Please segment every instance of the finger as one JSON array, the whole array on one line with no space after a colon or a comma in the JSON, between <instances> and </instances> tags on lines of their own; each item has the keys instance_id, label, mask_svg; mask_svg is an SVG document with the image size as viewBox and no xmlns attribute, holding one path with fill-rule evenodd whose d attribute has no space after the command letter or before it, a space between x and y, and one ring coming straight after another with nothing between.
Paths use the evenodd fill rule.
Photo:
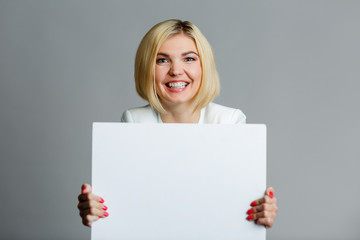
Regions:
<instances>
[{"instance_id":1,"label":"finger","mask_svg":"<svg viewBox=\"0 0 360 240\"><path fill-rule=\"evenodd\" d=\"M82 184L81 188L82 190L83 195L84 194L92 192L92 188L90 184L84 183L85 184Z\"/></svg>"},{"instance_id":2,"label":"finger","mask_svg":"<svg viewBox=\"0 0 360 240\"><path fill-rule=\"evenodd\" d=\"M264 225L267 229L272 227L274 222L274 219L270 218L259 218L261 219L257 219L255 222L255 223L260 225Z\"/></svg>"},{"instance_id":3,"label":"finger","mask_svg":"<svg viewBox=\"0 0 360 240\"><path fill-rule=\"evenodd\" d=\"M268 187L266 190L266 193L265 194L271 198L275 197L274 196L274 192L275 193L273 188L272 187Z\"/></svg>"},{"instance_id":4,"label":"finger","mask_svg":"<svg viewBox=\"0 0 360 240\"><path fill-rule=\"evenodd\" d=\"M263 218L268 218L275 219L276 215L276 213L271 211L263 211L253 214L253 218L251 219L256 220Z\"/></svg>"},{"instance_id":5,"label":"finger","mask_svg":"<svg viewBox=\"0 0 360 240\"><path fill-rule=\"evenodd\" d=\"M94 194L91 191L90 193L82 194L81 193L78 197L78 200L81 202L85 201L94 200L101 203L104 203L104 199L99 196Z\"/></svg>"},{"instance_id":6,"label":"finger","mask_svg":"<svg viewBox=\"0 0 360 240\"><path fill-rule=\"evenodd\" d=\"M90 201L79 202L78 207L79 210L83 210L88 209L92 207L96 208L100 210L102 209L103 210L107 210L108 208L107 206L101 203L94 200L90 200Z\"/></svg>"},{"instance_id":7,"label":"finger","mask_svg":"<svg viewBox=\"0 0 360 240\"><path fill-rule=\"evenodd\" d=\"M276 213L278 210L278 206L277 208L276 204L267 204L265 203L260 205L249 209L247 212L248 215L247 220L251 221L252 220L256 220L262 217L267 217L265 216L272 217L274 220L276 217Z\"/></svg>"},{"instance_id":8,"label":"finger","mask_svg":"<svg viewBox=\"0 0 360 240\"><path fill-rule=\"evenodd\" d=\"M258 213L251 214L245 218L249 221L256 221L261 218L276 218L274 217L272 212L260 212Z\"/></svg>"},{"instance_id":9,"label":"finger","mask_svg":"<svg viewBox=\"0 0 360 240\"><path fill-rule=\"evenodd\" d=\"M82 219L83 226L84 225L90 227L91 227L92 223L100 219L98 218L100 217L96 216L88 215Z\"/></svg>"},{"instance_id":10,"label":"finger","mask_svg":"<svg viewBox=\"0 0 360 240\"><path fill-rule=\"evenodd\" d=\"M274 204L264 203L259 205L248 210L248 214L261 212L264 211L273 211L275 210L275 206ZM250 210L252 209L252 211Z\"/></svg>"},{"instance_id":11,"label":"finger","mask_svg":"<svg viewBox=\"0 0 360 240\"><path fill-rule=\"evenodd\" d=\"M269 196L265 195L265 196L254 201L250 204L250 206L255 207L261 204L266 203L271 203L273 202L271 198Z\"/></svg>"},{"instance_id":12,"label":"finger","mask_svg":"<svg viewBox=\"0 0 360 240\"><path fill-rule=\"evenodd\" d=\"M88 215L92 216L96 216L97 218L101 218L106 217L110 214L104 210L95 208L88 208L90 209L86 209L82 211L80 211L80 215L82 218L86 218Z\"/></svg>"},{"instance_id":13,"label":"finger","mask_svg":"<svg viewBox=\"0 0 360 240\"><path fill-rule=\"evenodd\" d=\"M249 221L253 221L254 219L254 215L252 214L250 215L248 215L246 219Z\"/></svg>"},{"instance_id":14,"label":"finger","mask_svg":"<svg viewBox=\"0 0 360 240\"><path fill-rule=\"evenodd\" d=\"M88 194L92 192L92 188L90 184L84 183L83 185L82 183L81 190L82 188L81 193L78 197L78 200L81 201L86 201L88 200L87 195Z\"/></svg>"}]
</instances>

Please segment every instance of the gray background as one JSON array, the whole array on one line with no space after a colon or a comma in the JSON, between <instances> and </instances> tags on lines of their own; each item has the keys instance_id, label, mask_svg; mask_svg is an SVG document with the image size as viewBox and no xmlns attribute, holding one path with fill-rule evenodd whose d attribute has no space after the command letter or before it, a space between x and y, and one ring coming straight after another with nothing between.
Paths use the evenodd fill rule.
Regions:
<instances>
[{"instance_id":1,"label":"gray background","mask_svg":"<svg viewBox=\"0 0 360 240\"><path fill-rule=\"evenodd\" d=\"M76 207L81 183L91 181L91 127L93 121L119 121L123 109L146 104L135 93L133 79L133 67L135 51L142 37L151 26L165 19L176 18L192 21L200 28L214 48L222 83L222 92L215 102L242 109L246 114L250 123L266 123L268 127L268 185L274 186L280 210L274 228L268 231L267 239L359 239L360 190L358 176L359 164L360 78L360 1L354 1L187 1L69 1L12 1L0 0L0 136L1 167L0 172L0 203L2 216L0 220L0 239L90 239L90 229L82 226Z\"/></svg>"}]
</instances>

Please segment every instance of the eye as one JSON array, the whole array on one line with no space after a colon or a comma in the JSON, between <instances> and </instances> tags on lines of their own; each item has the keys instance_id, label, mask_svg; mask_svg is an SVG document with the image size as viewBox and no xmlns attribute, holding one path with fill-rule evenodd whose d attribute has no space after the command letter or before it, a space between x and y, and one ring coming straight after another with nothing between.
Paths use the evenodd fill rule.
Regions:
<instances>
[{"instance_id":1,"label":"eye","mask_svg":"<svg viewBox=\"0 0 360 240\"><path fill-rule=\"evenodd\" d=\"M186 62L192 61L195 61L197 59L190 57L188 57L186 58L185 59Z\"/></svg>"},{"instance_id":2,"label":"eye","mask_svg":"<svg viewBox=\"0 0 360 240\"><path fill-rule=\"evenodd\" d=\"M159 58L161 59L157 59L156 62L157 63L165 63L168 61L164 58Z\"/></svg>"}]
</instances>

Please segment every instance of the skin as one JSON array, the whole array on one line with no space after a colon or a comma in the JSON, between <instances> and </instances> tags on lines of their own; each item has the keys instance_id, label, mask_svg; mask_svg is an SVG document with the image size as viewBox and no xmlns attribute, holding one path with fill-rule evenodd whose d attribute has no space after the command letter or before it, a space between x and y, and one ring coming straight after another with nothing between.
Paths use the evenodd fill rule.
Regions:
<instances>
[{"instance_id":1,"label":"skin","mask_svg":"<svg viewBox=\"0 0 360 240\"><path fill-rule=\"evenodd\" d=\"M265 192L265 193L264 197L258 199L252 202L252 208L249 209L247 213L248 215L247 220L249 221L253 221L257 224L262 225L267 229L272 227L274 223L278 209L277 204L276 206L277 200L275 196L274 198L274 190L272 187L268 187ZM251 214L248 212L252 210Z\"/></svg>"},{"instance_id":2,"label":"skin","mask_svg":"<svg viewBox=\"0 0 360 240\"><path fill-rule=\"evenodd\" d=\"M106 213L105 208L107 211L107 206L100 202L103 202L101 197L96 195L92 193L92 189L91 185L87 184L83 184L81 188L82 189L81 193L78 197L79 204L78 202L78 204L79 214L82 219L82 223L86 226L91 227L92 223L100 219L101 218L105 218L107 214Z\"/></svg>"},{"instance_id":3,"label":"skin","mask_svg":"<svg viewBox=\"0 0 360 240\"><path fill-rule=\"evenodd\" d=\"M198 123L200 116L200 111L193 111L192 100L199 89L201 83L202 71L201 64L195 42L190 38L183 34L178 34L164 41L161 46L157 55L155 69L155 74L156 90L160 100L168 114L161 114L162 121L165 123ZM78 207L81 218L84 225L90 227L92 223L100 219L108 217L107 208L103 203L102 198L92 193L91 185L87 184L82 184L82 192L78 197L79 202ZM267 188L263 197L256 200L251 203L251 207L248 211L247 221L253 221L257 224L262 225L267 229L272 227L278 210L277 200L274 196L274 188ZM171 89L165 85L171 82L184 82L188 83L187 88L180 90Z\"/></svg>"},{"instance_id":4,"label":"skin","mask_svg":"<svg viewBox=\"0 0 360 240\"><path fill-rule=\"evenodd\" d=\"M178 34L166 40L161 46L157 55L155 69L155 74L156 90L160 100L167 113L168 114L161 114L162 122L171 123L197 123L200 117L200 111L193 112L192 100L198 91L200 87L202 75L202 71L201 64L197 49L194 40L183 34ZM185 82L189 84L180 92L173 92L165 84L173 81L180 82Z\"/></svg>"}]
</instances>

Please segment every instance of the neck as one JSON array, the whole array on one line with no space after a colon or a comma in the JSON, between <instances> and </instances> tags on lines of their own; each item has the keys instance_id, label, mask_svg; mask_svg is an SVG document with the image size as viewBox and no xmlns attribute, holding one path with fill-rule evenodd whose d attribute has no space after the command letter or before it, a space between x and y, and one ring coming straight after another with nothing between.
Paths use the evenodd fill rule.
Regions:
<instances>
[{"instance_id":1,"label":"neck","mask_svg":"<svg viewBox=\"0 0 360 240\"><path fill-rule=\"evenodd\" d=\"M160 114L161 118L164 123L198 123L200 118L200 110L194 111L192 106L187 106L179 104L178 104L170 107L168 106L164 106L164 107L167 112L166 114Z\"/></svg>"}]
</instances>

